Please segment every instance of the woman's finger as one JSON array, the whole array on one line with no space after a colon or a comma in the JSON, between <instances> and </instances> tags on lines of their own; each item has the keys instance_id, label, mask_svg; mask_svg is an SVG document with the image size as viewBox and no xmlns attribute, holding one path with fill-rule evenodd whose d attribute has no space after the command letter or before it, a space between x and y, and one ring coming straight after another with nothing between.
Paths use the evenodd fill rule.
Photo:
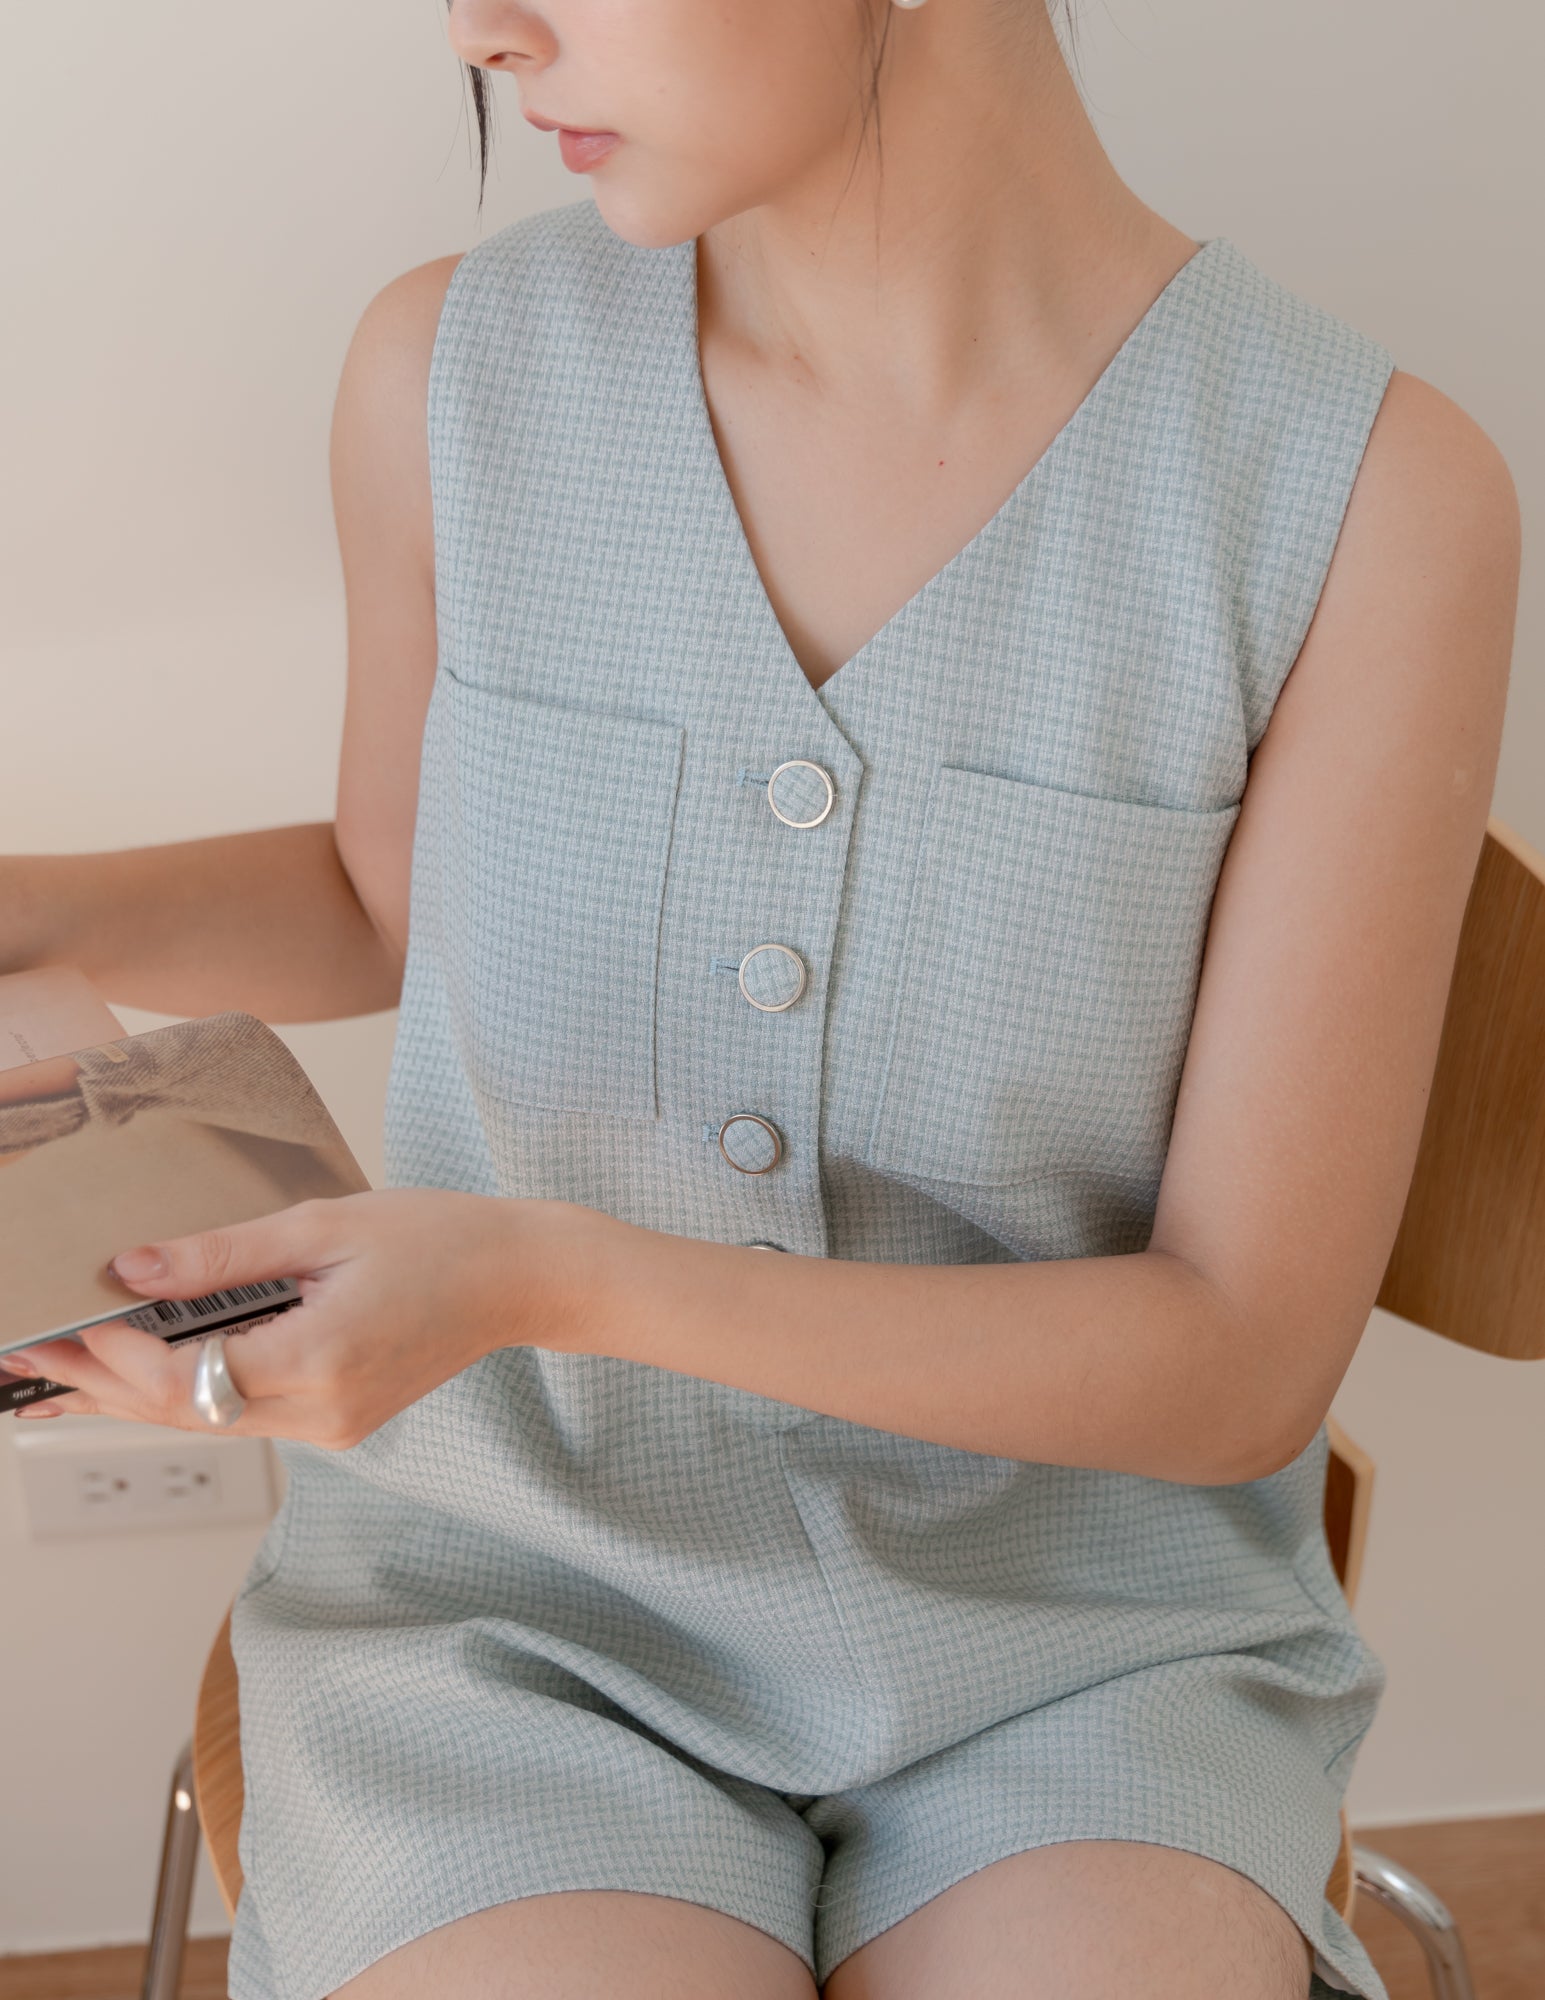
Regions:
<instances>
[{"instance_id":1,"label":"woman's finger","mask_svg":"<svg viewBox=\"0 0 1545 2000\"><path fill-rule=\"evenodd\" d=\"M112 1370L115 1379L123 1385L124 1410L144 1421L184 1428L200 1428L202 1423L193 1404L193 1389L203 1341L187 1341L172 1348L154 1336L144 1336L158 1352L150 1353L134 1337L136 1330L115 1323L84 1330L82 1339L90 1344L94 1358ZM235 1360L230 1375L243 1399L249 1399L250 1383L244 1379L240 1362ZM228 1365L232 1364L240 1341L231 1335L226 1343Z\"/></svg>"},{"instance_id":2,"label":"woman's finger","mask_svg":"<svg viewBox=\"0 0 1545 2000\"><path fill-rule=\"evenodd\" d=\"M79 1338L90 1354L150 1404L174 1401L186 1383L190 1385L200 1341L187 1341L172 1347L161 1337L114 1320L83 1329Z\"/></svg>"},{"instance_id":3,"label":"woman's finger","mask_svg":"<svg viewBox=\"0 0 1545 2000\"><path fill-rule=\"evenodd\" d=\"M121 1281L160 1299L189 1298L257 1281L309 1275L340 1254L336 1231L351 1196L307 1201L248 1222L124 1250L113 1258L108 1268Z\"/></svg>"},{"instance_id":4,"label":"woman's finger","mask_svg":"<svg viewBox=\"0 0 1545 2000\"><path fill-rule=\"evenodd\" d=\"M38 1359L33 1374L69 1386L73 1394L24 1408L28 1411L93 1414L194 1430L205 1428L194 1406L192 1394L202 1340L188 1340L175 1346L116 1320L83 1329L78 1341L60 1339L27 1352ZM251 1338L306 1310L298 1307L265 1326L226 1334L226 1357L231 1379L249 1407L225 1434L281 1435L281 1411L292 1421L293 1408L284 1391L302 1380L290 1353L275 1355Z\"/></svg>"},{"instance_id":5,"label":"woman's finger","mask_svg":"<svg viewBox=\"0 0 1545 2000\"><path fill-rule=\"evenodd\" d=\"M20 1376L67 1380L71 1378L57 1372L61 1365L67 1370L83 1352L81 1343L85 1335L99 1332L106 1326L119 1327L136 1342L148 1343L148 1348L161 1349L165 1344L159 1337L130 1327L123 1321L99 1322L83 1330L82 1334L45 1341L0 1357L0 1372L9 1370Z\"/></svg>"},{"instance_id":6,"label":"woman's finger","mask_svg":"<svg viewBox=\"0 0 1545 2000\"><path fill-rule=\"evenodd\" d=\"M102 1414L93 1399L78 1390L68 1394L21 1407L12 1413L19 1420L31 1421L66 1415L91 1415Z\"/></svg>"},{"instance_id":7,"label":"woman's finger","mask_svg":"<svg viewBox=\"0 0 1545 2000\"><path fill-rule=\"evenodd\" d=\"M27 1350L26 1360L29 1365L24 1372L34 1377L60 1383L91 1398L94 1406L93 1413L134 1415L139 1413L124 1406L136 1399L134 1388L76 1341L61 1339ZM81 1400L71 1398L71 1412L84 1413ZM7 1356L7 1363L13 1366L20 1356Z\"/></svg>"},{"instance_id":8,"label":"woman's finger","mask_svg":"<svg viewBox=\"0 0 1545 2000\"><path fill-rule=\"evenodd\" d=\"M44 1342L32 1347L7 1354L2 1365L9 1371L22 1378L41 1378L74 1384L71 1371L82 1358L89 1359L77 1340L62 1338Z\"/></svg>"},{"instance_id":9,"label":"woman's finger","mask_svg":"<svg viewBox=\"0 0 1545 2000\"><path fill-rule=\"evenodd\" d=\"M65 1414L104 1414L120 1419L191 1427L199 1421L192 1405L191 1392L197 1350L189 1356L185 1371L177 1366L180 1356L167 1350L164 1341L114 1322L104 1327L85 1328L79 1340L57 1340L28 1351L40 1376L81 1393L62 1400L70 1405ZM133 1344L122 1349L129 1373L122 1372L89 1344L109 1328L130 1336ZM142 1342L155 1352L146 1352Z\"/></svg>"},{"instance_id":10,"label":"woman's finger","mask_svg":"<svg viewBox=\"0 0 1545 2000\"><path fill-rule=\"evenodd\" d=\"M91 1374L99 1366L113 1377L122 1396L158 1396L166 1383L166 1341L117 1320L106 1320L97 1326L86 1326L74 1340L51 1340L6 1357L6 1365L20 1374L85 1390L93 1382L101 1393L109 1389L105 1374Z\"/></svg>"}]
</instances>

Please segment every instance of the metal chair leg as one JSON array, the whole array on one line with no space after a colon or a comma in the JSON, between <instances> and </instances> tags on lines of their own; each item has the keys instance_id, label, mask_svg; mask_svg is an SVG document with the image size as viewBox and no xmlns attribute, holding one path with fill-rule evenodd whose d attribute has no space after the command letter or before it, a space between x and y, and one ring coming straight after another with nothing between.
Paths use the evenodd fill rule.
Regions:
<instances>
[{"instance_id":1,"label":"metal chair leg","mask_svg":"<svg viewBox=\"0 0 1545 2000\"><path fill-rule=\"evenodd\" d=\"M1393 1913L1416 1938L1425 1954L1434 2000L1475 2000L1475 1992L1463 1944L1450 1911L1426 1884L1390 1857L1353 1843L1353 1862L1357 1887Z\"/></svg>"},{"instance_id":2,"label":"metal chair leg","mask_svg":"<svg viewBox=\"0 0 1545 2000\"><path fill-rule=\"evenodd\" d=\"M177 2000L186 1942L189 1912L200 1846L200 1825L193 1784L193 1755L191 1742L179 1756L172 1778L151 1933L140 2000Z\"/></svg>"}]
</instances>

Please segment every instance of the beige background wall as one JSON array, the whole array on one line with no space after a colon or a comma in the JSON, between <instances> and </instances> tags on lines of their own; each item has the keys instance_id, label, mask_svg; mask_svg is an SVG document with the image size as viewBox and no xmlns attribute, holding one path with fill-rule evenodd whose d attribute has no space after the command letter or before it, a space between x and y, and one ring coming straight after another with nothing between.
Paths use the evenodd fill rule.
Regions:
<instances>
[{"instance_id":1,"label":"beige background wall","mask_svg":"<svg viewBox=\"0 0 1545 2000\"><path fill-rule=\"evenodd\" d=\"M266 0L257 7L87 0L80 7L10 6L0 27L0 188L4 188L3 465L0 851L89 849L329 816L341 704L341 603L325 478L328 411L347 336L369 295L394 274L477 234L458 83L435 0ZM1545 604L1535 539L1545 498L1545 419L1539 361L1545 278L1537 248L1545 153L1536 99L1545 41L1536 0L1484 0L1459 16L1445 0L1079 0L1091 106L1120 169L1151 204L1197 236L1225 234L1268 270L1364 328L1472 412L1505 449L1524 498L1529 565L1497 811L1545 847ZM1335 1407L1380 1465L1360 1617L1392 1680L1350 1786L1352 1816L1363 1821L1545 1809L1544 1371L1469 1356L1376 1314ZM185 1731L199 1660L257 1536L234 1530L40 1549L23 1538L10 1432L0 1427L0 1952L143 1936L168 1764ZM393 1023L390 1015L288 1031L368 1169L378 1173L380 1105ZM484 228L585 192L538 137L508 114ZM220 1927L206 1881L196 1927Z\"/></svg>"}]
</instances>

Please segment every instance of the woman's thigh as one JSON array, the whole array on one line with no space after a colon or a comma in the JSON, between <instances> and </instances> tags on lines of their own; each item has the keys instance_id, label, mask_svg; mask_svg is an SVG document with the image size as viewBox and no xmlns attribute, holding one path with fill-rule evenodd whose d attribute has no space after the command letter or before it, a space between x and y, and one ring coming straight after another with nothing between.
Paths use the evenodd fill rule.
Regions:
<instances>
[{"instance_id":1,"label":"woman's thigh","mask_svg":"<svg viewBox=\"0 0 1545 2000\"><path fill-rule=\"evenodd\" d=\"M591 2000L624 1995L634 2000L817 2000L809 1970L792 1950L748 1923L704 1906L644 1892L577 1890L535 1894L457 1919L396 1948L336 1991L332 2000L452 2000Z\"/></svg>"},{"instance_id":2,"label":"woman's thigh","mask_svg":"<svg viewBox=\"0 0 1545 2000\"><path fill-rule=\"evenodd\" d=\"M1259 1886L1231 1868L1199 1855L1139 1842L1080 1839L1009 1856L970 1874L852 1953L833 1970L822 1989L823 2000L1123 2000L1140 1993L1144 2000L1304 2000L1310 1989L1313 1954L1294 1920Z\"/></svg>"}]
</instances>

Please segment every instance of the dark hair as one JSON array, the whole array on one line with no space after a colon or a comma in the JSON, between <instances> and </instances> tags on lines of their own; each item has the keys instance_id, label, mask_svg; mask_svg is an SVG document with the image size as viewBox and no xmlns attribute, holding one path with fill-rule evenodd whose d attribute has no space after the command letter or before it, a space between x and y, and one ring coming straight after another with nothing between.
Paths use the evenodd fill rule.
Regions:
<instances>
[{"instance_id":1,"label":"dark hair","mask_svg":"<svg viewBox=\"0 0 1545 2000\"><path fill-rule=\"evenodd\" d=\"M492 115L490 80L487 70L467 65L466 69L477 126L480 179L479 184L479 210L482 206L491 152L492 130Z\"/></svg>"},{"instance_id":2,"label":"dark hair","mask_svg":"<svg viewBox=\"0 0 1545 2000\"><path fill-rule=\"evenodd\" d=\"M871 38L868 84L854 164L855 168L872 123L878 157L881 136L879 96L880 78L892 20L892 8L887 4L883 9L879 31ZM477 128L479 172L479 210L483 202L492 147L492 96L488 72L480 67L466 66ZM1075 0L1045 0L1053 17L1059 10L1066 27L1068 46L1076 73L1078 73ZM868 0L859 0L862 7Z\"/></svg>"}]
</instances>

